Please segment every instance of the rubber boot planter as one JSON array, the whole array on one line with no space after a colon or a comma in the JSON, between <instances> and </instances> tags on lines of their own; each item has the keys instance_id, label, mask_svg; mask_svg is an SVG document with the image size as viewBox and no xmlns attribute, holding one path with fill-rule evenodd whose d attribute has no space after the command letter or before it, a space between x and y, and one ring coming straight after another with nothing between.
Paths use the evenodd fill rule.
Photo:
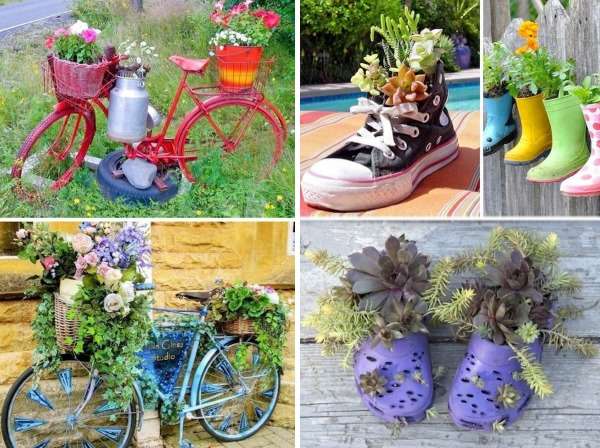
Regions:
<instances>
[{"instance_id":1,"label":"rubber boot planter","mask_svg":"<svg viewBox=\"0 0 600 448\"><path fill-rule=\"evenodd\" d=\"M450 414L455 424L464 428L491 431L496 423L508 425L519 419L533 392L526 383L518 377L521 368L513 350L507 345L498 345L489 340L483 339L475 332L471 337L467 352L464 357L454 379L450 393L448 405ZM538 361L541 359L542 347L541 343L536 342L528 346Z\"/></svg>"},{"instance_id":2,"label":"rubber boot planter","mask_svg":"<svg viewBox=\"0 0 600 448\"><path fill-rule=\"evenodd\" d=\"M590 105L582 106L584 116L590 136L591 146L591 153L589 158L585 165L573 176L562 182L560 189L562 193L568 196L596 196L600 195L600 104L594 104Z\"/></svg>"},{"instance_id":3,"label":"rubber boot planter","mask_svg":"<svg viewBox=\"0 0 600 448\"><path fill-rule=\"evenodd\" d=\"M503 144L510 143L516 136L516 126L512 114L514 100L507 92L503 95L498 97L490 97L484 96L483 102L487 118L483 138L483 148L484 156L490 155L501 149Z\"/></svg>"},{"instance_id":4,"label":"rubber boot planter","mask_svg":"<svg viewBox=\"0 0 600 448\"><path fill-rule=\"evenodd\" d=\"M542 94L524 98L516 98L516 102L521 124L521 136L516 146L505 154L505 163L515 165L526 165L534 162L547 155L552 145L552 139L550 126L543 102Z\"/></svg>"},{"instance_id":5,"label":"rubber boot planter","mask_svg":"<svg viewBox=\"0 0 600 448\"><path fill-rule=\"evenodd\" d=\"M583 115L578 99L573 94L558 98L544 101L544 103L551 126L552 134L552 148L550 154L543 162L528 171L527 180L532 182L547 183L560 181L572 175L585 164L589 157L589 152L586 140L587 132Z\"/></svg>"},{"instance_id":6,"label":"rubber boot planter","mask_svg":"<svg viewBox=\"0 0 600 448\"><path fill-rule=\"evenodd\" d=\"M395 340L391 350L379 343L373 348L371 339L367 340L356 354L354 364L354 373L356 385L360 396L363 402L374 415L388 422L395 422L402 421L408 423L421 421L425 416L427 409L431 407L433 399L433 385L431 363L427 336L423 334L412 334L402 339Z\"/></svg>"}]
</instances>

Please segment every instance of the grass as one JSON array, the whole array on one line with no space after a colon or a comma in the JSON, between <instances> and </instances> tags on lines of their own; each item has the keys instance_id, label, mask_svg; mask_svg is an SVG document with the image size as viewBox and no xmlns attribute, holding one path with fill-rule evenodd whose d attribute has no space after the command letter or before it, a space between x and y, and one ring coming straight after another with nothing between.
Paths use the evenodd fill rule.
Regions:
<instances>
[{"instance_id":1,"label":"grass","mask_svg":"<svg viewBox=\"0 0 600 448\"><path fill-rule=\"evenodd\" d=\"M9 49L0 50L0 162L0 215L17 217L289 217L294 215L294 150L293 133L287 140L282 157L268 178L257 183L252 173L248 173L215 150L207 152L193 170L199 181L191 185L188 190L167 203L147 206L108 201L102 196L95 180L95 173L87 169L80 169L71 182L57 193L43 191L31 202L21 201L13 192L13 182L8 173L21 143L37 123L52 110L55 98L43 92L39 65L46 52L41 39L21 42ZM145 1L146 12L142 15L135 15L127 10L128 0L116 0L101 2L95 0L80 0L75 9L76 14L91 25L102 29L102 43L111 43L115 45L127 39L144 40L157 47L160 57L153 63L147 84L152 104L165 116L179 79L179 70L167 60L168 56L177 54L200 58L208 54L209 27L207 2L194 2L179 0ZM267 51L268 55L276 57L276 62L265 94L283 113L289 125L294 123L294 66L293 43L274 38ZM96 136L88 154L101 157L119 148L119 144L107 139L105 119L99 115ZM180 120L192 107L192 101L185 98L175 119Z\"/></svg>"}]
</instances>

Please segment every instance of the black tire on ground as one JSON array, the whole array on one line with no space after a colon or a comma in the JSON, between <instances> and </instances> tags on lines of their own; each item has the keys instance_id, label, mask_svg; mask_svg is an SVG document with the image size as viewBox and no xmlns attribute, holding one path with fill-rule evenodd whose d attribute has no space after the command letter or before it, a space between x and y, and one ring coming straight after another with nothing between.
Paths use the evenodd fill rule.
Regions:
<instances>
[{"instance_id":1,"label":"black tire on ground","mask_svg":"<svg viewBox=\"0 0 600 448\"><path fill-rule=\"evenodd\" d=\"M165 191L161 191L154 185L145 190L141 190L134 187L129 183L125 177L119 178L115 178L112 173L119 168L124 159L123 151L119 150L108 154L100 163L96 172L96 176L99 187L103 195L110 200L114 200L121 198L130 203L135 203L148 204L152 201L157 202L166 202L175 196L178 191L178 185L173 179L172 175L167 175L165 179L168 187Z\"/></svg>"},{"instance_id":2,"label":"black tire on ground","mask_svg":"<svg viewBox=\"0 0 600 448\"><path fill-rule=\"evenodd\" d=\"M4 401L2 408L2 413L0 422L3 441L4 441L6 448L22 448L20 447L15 447L10 440L9 431L9 414L10 406L14 396L25 381L34 374L33 369L30 367L24 371L21 375L12 385ZM137 415L136 411L137 403L134 399L131 404L132 408L132 423L131 428L134 428L129 434L122 446L126 448L130 446L137 427ZM71 361L77 359L70 355L62 355L61 357L63 361Z\"/></svg>"}]
</instances>

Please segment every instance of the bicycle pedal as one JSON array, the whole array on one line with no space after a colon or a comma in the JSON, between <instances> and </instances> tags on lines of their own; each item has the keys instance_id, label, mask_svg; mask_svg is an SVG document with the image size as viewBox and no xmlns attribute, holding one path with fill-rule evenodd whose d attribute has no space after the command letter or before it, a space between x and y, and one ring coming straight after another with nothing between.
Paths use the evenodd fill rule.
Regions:
<instances>
[{"instance_id":1,"label":"bicycle pedal","mask_svg":"<svg viewBox=\"0 0 600 448\"><path fill-rule=\"evenodd\" d=\"M180 444L180 448L194 448L192 443L186 440L183 440Z\"/></svg>"}]
</instances>

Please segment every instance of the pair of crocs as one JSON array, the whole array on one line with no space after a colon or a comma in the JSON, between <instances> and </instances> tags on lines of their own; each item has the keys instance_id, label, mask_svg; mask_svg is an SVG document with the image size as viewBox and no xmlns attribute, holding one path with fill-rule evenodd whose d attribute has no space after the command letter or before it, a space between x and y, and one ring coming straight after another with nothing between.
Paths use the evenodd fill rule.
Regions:
<instances>
[{"instance_id":1,"label":"pair of crocs","mask_svg":"<svg viewBox=\"0 0 600 448\"><path fill-rule=\"evenodd\" d=\"M427 335L416 333L394 341L391 351L380 343L373 347L370 339L364 342L354 357L354 375L357 388L363 402L374 415L387 422L415 423L423 420L434 399L431 361ZM457 371L450 391L448 404L450 415L456 425L469 429L492 431L496 425L510 425L519 418L532 395L531 389L520 377L521 367L512 349L506 345L498 345L473 333L467 351ZM528 347L537 360L541 360L542 344L538 341Z\"/></svg>"}]
</instances>

